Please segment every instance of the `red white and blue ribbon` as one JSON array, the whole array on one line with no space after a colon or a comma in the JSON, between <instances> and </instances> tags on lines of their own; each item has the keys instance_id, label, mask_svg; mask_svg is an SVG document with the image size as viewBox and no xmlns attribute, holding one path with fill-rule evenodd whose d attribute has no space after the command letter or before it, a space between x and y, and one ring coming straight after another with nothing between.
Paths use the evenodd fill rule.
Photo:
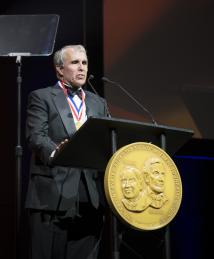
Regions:
<instances>
[{"instance_id":1,"label":"red white and blue ribbon","mask_svg":"<svg viewBox=\"0 0 214 259\"><path fill-rule=\"evenodd\" d=\"M85 93L82 89L82 88L80 89L82 93L82 99L81 99L76 95L73 97L72 97L67 94L67 90L64 86L63 82L59 81L58 83L59 85L63 90L69 105L77 128L79 128L87 119L86 113L85 98Z\"/></svg>"}]
</instances>

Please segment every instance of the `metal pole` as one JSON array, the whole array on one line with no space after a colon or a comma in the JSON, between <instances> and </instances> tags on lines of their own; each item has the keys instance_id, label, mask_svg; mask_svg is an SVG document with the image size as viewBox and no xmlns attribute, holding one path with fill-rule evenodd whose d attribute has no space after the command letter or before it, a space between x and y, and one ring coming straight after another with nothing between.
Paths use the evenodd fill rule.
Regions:
<instances>
[{"instance_id":1,"label":"metal pole","mask_svg":"<svg viewBox=\"0 0 214 259\"><path fill-rule=\"evenodd\" d=\"M112 251L113 249L112 253L113 259L118 259L120 258L119 249L119 239L118 234L117 219L113 213L111 212L112 230L112 240L113 244ZM117 148L117 135L115 130L113 128L111 131L111 138L112 144L111 142L112 150L112 155L116 152Z\"/></svg>"},{"instance_id":2,"label":"metal pole","mask_svg":"<svg viewBox=\"0 0 214 259\"><path fill-rule=\"evenodd\" d=\"M15 149L16 163L16 252L17 250L16 256L18 256L19 248L18 244L19 242L20 228L21 208L21 179L22 159L22 152L23 154L21 143L21 85L22 81L21 74L21 56L17 56L16 62L18 66L17 85L18 86L17 91L17 145Z\"/></svg>"},{"instance_id":3,"label":"metal pole","mask_svg":"<svg viewBox=\"0 0 214 259\"><path fill-rule=\"evenodd\" d=\"M170 243L170 230L169 225L166 226L165 237L165 257L166 259L170 259L171 258ZM165 134L161 134L160 139L160 145L163 150L166 151L167 147L166 138Z\"/></svg>"}]
</instances>

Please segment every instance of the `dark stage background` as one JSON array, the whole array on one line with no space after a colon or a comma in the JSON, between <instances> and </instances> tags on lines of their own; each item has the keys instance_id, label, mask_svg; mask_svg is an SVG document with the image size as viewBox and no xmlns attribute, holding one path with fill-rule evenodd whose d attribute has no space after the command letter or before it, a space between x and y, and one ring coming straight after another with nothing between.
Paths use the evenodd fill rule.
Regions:
<instances>
[{"instance_id":1,"label":"dark stage background","mask_svg":"<svg viewBox=\"0 0 214 259\"><path fill-rule=\"evenodd\" d=\"M105 96L109 104L112 116L150 122L148 115L143 112L118 89L103 86L100 78L104 75L115 81L119 82L153 113L158 123L171 126L193 129L195 133L194 138L184 145L173 157L181 175L183 186L183 198L180 210L170 225L171 259L197 259L208 258L208 254L212 252L212 246L208 235L212 235L213 230L211 213L214 157L213 147L214 141L214 125L212 121L214 82L213 50L214 42L213 28L214 24L214 3L210 0L136 0L131 2L122 0L72 0L50 1L16 0L8 1L2 0L0 8L0 15L23 14L58 14L60 17L54 50L68 44L79 43L84 44L87 49L89 58L89 73L95 76L94 85L100 94ZM1 148L0 215L0 258L9 259L18 258L16 251L16 205L17 193L15 148L17 141L17 67L14 58L0 57L0 109L2 121L0 138ZM30 91L55 83L56 80L51 57L26 57L22 59L22 145L23 149L22 170L22 211L19 250L21 259L28 259L28 227L26 213L23 207L28 179L29 150L26 146L24 137L27 95ZM165 243L164 239L165 229L149 232L140 232L129 229L122 225L123 241L121 245L121 258L165 259L164 249Z\"/></svg>"}]
</instances>

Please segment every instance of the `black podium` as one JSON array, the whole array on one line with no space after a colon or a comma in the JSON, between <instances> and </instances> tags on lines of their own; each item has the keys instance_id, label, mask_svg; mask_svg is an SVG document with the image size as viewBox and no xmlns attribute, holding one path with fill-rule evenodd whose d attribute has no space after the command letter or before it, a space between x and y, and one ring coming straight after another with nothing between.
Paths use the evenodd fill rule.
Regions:
<instances>
[{"instance_id":1,"label":"black podium","mask_svg":"<svg viewBox=\"0 0 214 259\"><path fill-rule=\"evenodd\" d=\"M191 138L193 134L192 130L145 123L143 123L136 121L113 118L108 118L90 117L85 123L59 151L55 156L52 162L55 165L90 168L92 168L104 171L110 158L116 150L126 145L136 142L148 142L158 146L167 152L171 156ZM112 258L116 259L120 259L119 250L119 243L117 231L117 223L116 219L112 214L112 251ZM165 249L166 259L170 259L170 245L169 230L166 230L165 241Z\"/></svg>"},{"instance_id":2,"label":"black podium","mask_svg":"<svg viewBox=\"0 0 214 259\"><path fill-rule=\"evenodd\" d=\"M101 170L105 170L107 164L112 154L118 149L134 142L149 142L162 148L171 156L191 138L193 134L192 130L170 127L162 125L157 125L135 121L113 118L106 118L90 117L85 123L72 137L55 156L52 163L56 165L79 167L93 168Z\"/></svg>"}]
</instances>

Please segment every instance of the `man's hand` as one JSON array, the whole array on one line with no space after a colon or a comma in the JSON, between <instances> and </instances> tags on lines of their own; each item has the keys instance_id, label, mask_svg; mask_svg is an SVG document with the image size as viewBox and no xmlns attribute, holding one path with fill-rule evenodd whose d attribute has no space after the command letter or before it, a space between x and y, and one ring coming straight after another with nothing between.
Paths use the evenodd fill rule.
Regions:
<instances>
[{"instance_id":1,"label":"man's hand","mask_svg":"<svg viewBox=\"0 0 214 259\"><path fill-rule=\"evenodd\" d=\"M63 140L58 146L57 144L56 151L57 153L63 146L65 144L68 142L68 139Z\"/></svg>"},{"instance_id":2,"label":"man's hand","mask_svg":"<svg viewBox=\"0 0 214 259\"><path fill-rule=\"evenodd\" d=\"M56 153L62 148L64 144L68 142L68 139L63 140L59 145L58 144L55 150L51 153L50 158L52 160Z\"/></svg>"}]
</instances>

